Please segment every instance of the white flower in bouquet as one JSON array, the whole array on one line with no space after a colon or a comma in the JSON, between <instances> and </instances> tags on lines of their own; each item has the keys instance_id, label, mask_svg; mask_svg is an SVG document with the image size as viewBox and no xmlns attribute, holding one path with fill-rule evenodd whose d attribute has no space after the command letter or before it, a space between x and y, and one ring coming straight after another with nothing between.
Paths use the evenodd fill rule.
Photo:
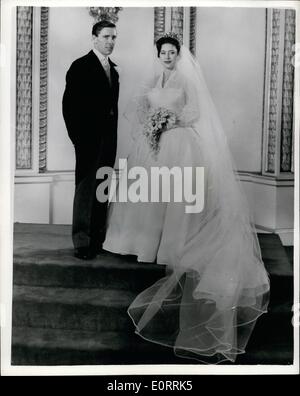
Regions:
<instances>
[{"instance_id":1,"label":"white flower in bouquet","mask_svg":"<svg viewBox=\"0 0 300 396\"><path fill-rule=\"evenodd\" d=\"M162 133L170 129L175 126L177 119L176 115L173 111L163 108L158 108L151 111L148 115L147 119L145 123L143 132L147 139L151 149L156 155L160 149L159 143L160 137Z\"/></svg>"}]
</instances>

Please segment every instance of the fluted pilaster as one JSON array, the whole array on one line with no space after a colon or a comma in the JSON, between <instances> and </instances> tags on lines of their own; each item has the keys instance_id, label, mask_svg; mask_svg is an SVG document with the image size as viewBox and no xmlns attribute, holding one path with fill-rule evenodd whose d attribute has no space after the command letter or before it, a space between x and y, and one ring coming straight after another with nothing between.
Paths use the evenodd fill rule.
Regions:
<instances>
[{"instance_id":1,"label":"fluted pilaster","mask_svg":"<svg viewBox=\"0 0 300 396\"><path fill-rule=\"evenodd\" d=\"M25 7L17 7L17 27L16 80L16 169L32 169L32 42L33 20L33 11L32 7Z\"/></svg>"},{"instance_id":2,"label":"fluted pilaster","mask_svg":"<svg viewBox=\"0 0 300 396\"><path fill-rule=\"evenodd\" d=\"M264 152L263 173L276 177L289 176L292 170L293 132L293 122L294 70L292 63L292 59L293 53L292 49L295 42L295 10L268 9L267 12L267 53L266 58L264 116Z\"/></svg>"},{"instance_id":3,"label":"fluted pilaster","mask_svg":"<svg viewBox=\"0 0 300 396\"><path fill-rule=\"evenodd\" d=\"M195 54L196 40L196 7L154 7L154 41L155 41L166 32L172 31L177 34L182 42L188 47L189 47L192 53Z\"/></svg>"},{"instance_id":4,"label":"fluted pilaster","mask_svg":"<svg viewBox=\"0 0 300 396\"><path fill-rule=\"evenodd\" d=\"M177 34L182 42L183 40L183 33L184 13L184 8L182 7L171 7L171 31Z\"/></svg>"},{"instance_id":5,"label":"fluted pilaster","mask_svg":"<svg viewBox=\"0 0 300 396\"><path fill-rule=\"evenodd\" d=\"M196 14L197 8L195 7L190 7L190 31L189 44L189 48L192 54L195 55L196 49Z\"/></svg>"},{"instance_id":6,"label":"fluted pilaster","mask_svg":"<svg viewBox=\"0 0 300 396\"><path fill-rule=\"evenodd\" d=\"M45 172L47 168L47 130L48 102L47 98L48 92L48 31L49 9L46 7L41 7L41 18L40 41L40 85L39 90L40 94L39 113L39 172Z\"/></svg>"},{"instance_id":7,"label":"fluted pilaster","mask_svg":"<svg viewBox=\"0 0 300 396\"><path fill-rule=\"evenodd\" d=\"M292 167L292 162L293 120L293 105L294 83L294 68L292 64L293 52L293 46L295 42L295 12L292 10L285 10L285 25L284 48L283 84L282 99L282 117L281 140L281 151L280 168L281 172L290 172Z\"/></svg>"},{"instance_id":8,"label":"fluted pilaster","mask_svg":"<svg viewBox=\"0 0 300 396\"><path fill-rule=\"evenodd\" d=\"M155 7L154 10L154 42L162 35L164 34L165 30L165 17L166 11L165 7Z\"/></svg>"}]
</instances>

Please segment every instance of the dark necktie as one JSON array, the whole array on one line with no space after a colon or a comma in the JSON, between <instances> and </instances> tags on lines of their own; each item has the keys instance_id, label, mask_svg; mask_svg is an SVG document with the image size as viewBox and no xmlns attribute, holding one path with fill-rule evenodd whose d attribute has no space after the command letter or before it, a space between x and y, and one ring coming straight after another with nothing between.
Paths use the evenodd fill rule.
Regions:
<instances>
[{"instance_id":1,"label":"dark necktie","mask_svg":"<svg viewBox=\"0 0 300 396\"><path fill-rule=\"evenodd\" d=\"M109 82L110 84L111 82L110 67L110 65L107 58L105 57L102 62L103 67L108 78Z\"/></svg>"}]
</instances>

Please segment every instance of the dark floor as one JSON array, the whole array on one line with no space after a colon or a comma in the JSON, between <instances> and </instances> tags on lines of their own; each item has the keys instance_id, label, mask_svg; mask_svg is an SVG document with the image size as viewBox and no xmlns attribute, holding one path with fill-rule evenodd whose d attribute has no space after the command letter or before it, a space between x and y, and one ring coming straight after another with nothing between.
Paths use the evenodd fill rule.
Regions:
<instances>
[{"instance_id":1,"label":"dark floor","mask_svg":"<svg viewBox=\"0 0 300 396\"><path fill-rule=\"evenodd\" d=\"M293 246L284 246L285 251L287 255L289 261L292 266L293 264L294 248Z\"/></svg>"}]
</instances>

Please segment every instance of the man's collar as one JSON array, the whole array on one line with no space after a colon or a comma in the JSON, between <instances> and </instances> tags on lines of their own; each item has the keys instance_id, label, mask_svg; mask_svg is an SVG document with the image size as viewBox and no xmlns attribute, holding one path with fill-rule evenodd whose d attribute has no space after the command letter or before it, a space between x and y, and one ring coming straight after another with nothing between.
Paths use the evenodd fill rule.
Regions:
<instances>
[{"instance_id":1,"label":"man's collar","mask_svg":"<svg viewBox=\"0 0 300 396\"><path fill-rule=\"evenodd\" d=\"M106 58L109 63L113 66L118 66L113 62L112 62L110 58L107 55L107 57L100 53L97 49L93 48L92 50L99 60L100 60L101 64L104 60Z\"/></svg>"},{"instance_id":2,"label":"man's collar","mask_svg":"<svg viewBox=\"0 0 300 396\"><path fill-rule=\"evenodd\" d=\"M101 62L105 61L106 59L108 62L108 57L103 55L102 53L95 48L93 48L93 51L100 61Z\"/></svg>"}]
</instances>

